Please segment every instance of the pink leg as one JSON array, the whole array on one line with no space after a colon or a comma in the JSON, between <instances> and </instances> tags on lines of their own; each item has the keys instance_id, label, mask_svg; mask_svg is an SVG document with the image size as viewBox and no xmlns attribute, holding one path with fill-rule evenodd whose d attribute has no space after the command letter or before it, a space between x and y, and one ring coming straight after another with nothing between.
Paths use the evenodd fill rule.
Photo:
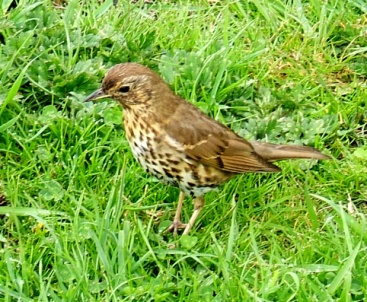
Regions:
<instances>
[{"instance_id":1,"label":"pink leg","mask_svg":"<svg viewBox=\"0 0 367 302\"><path fill-rule=\"evenodd\" d=\"M187 224L185 229L183 233L183 235L188 234L192 227L193 227L195 222L201 211L205 203L204 197L202 196L201 196L194 199L194 211L190 219L188 224Z\"/></svg>"},{"instance_id":2,"label":"pink leg","mask_svg":"<svg viewBox=\"0 0 367 302\"><path fill-rule=\"evenodd\" d=\"M182 229L186 227L187 227L187 225L182 223L180 219L182 208L184 199L184 195L185 196L183 192L180 192L177 208L175 214L174 219L171 225L167 230L167 232L169 232L173 231L173 235L176 236L177 234L178 229Z\"/></svg>"}]
</instances>

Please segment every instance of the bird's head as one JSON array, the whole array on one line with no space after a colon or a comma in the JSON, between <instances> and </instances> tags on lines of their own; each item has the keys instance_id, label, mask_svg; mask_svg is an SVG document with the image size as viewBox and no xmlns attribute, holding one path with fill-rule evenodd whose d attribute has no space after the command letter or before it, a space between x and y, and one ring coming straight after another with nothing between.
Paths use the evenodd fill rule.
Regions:
<instances>
[{"instance_id":1,"label":"bird's head","mask_svg":"<svg viewBox=\"0 0 367 302\"><path fill-rule=\"evenodd\" d=\"M111 98L119 102L124 108L132 108L137 105L144 106L148 106L157 99L156 96L156 91L165 91L169 90L168 85L154 72L148 68L139 64L133 63L122 63L124 64L119 64L110 69L103 80L102 87L91 94L84 100L87 101L97 100L107 98Z\"/></svg>"}]
</instances>

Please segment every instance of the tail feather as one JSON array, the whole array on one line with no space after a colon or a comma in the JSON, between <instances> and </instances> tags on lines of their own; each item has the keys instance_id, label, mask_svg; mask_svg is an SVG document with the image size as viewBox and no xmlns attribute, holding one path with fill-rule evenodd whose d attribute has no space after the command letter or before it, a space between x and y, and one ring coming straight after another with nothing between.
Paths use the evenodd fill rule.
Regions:
<instances>
[{"instance_id":1,"label":"tail feather","mask_svg":"<svg viewBox=\"0 0 367 302\"><path fill-rule=\"evenodd\" d=\"M256 141L250 141L250 142L254 149L256 153L266 160L271 162L274 161L278 161L286 159L330 159L330 157L322 153L318 150L314 148L305 146L289 145L279 145L275 144Z\"/></svg>"}]
</instances>

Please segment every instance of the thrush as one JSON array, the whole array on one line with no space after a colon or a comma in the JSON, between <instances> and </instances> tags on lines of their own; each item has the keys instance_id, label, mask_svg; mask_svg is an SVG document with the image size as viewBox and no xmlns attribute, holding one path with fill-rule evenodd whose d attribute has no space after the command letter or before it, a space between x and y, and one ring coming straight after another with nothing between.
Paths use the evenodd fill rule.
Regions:
<instances>
[{"instance_id":1,"label":"thrush","mask_svg":"<svg viewBox=\"0 0 367 302\"><path fill-rule=\"evenodd\" d=\"M172 224L169 230L177 234L178 229L184 228L183 234L188 234L204 205L204 194L230 179L238 174L252 172L278 172L282 170L272 162L287 159L326 159L330 158L314 148L305 146L281 145L257 141L248 141L238 135L229 128L206 115L192 104L175 94L159 75L150 69L142 65L133 63L116 64L103 78L102 87L88 96L85 101L111 98L118 102L123 108L123 119L126 135L134 157L147 172L166 183L178 187L181 191L175 216ZM194 211L188 223L182 224L180 218L185 193L194 198Z\"/></svg>"}]
</instances>

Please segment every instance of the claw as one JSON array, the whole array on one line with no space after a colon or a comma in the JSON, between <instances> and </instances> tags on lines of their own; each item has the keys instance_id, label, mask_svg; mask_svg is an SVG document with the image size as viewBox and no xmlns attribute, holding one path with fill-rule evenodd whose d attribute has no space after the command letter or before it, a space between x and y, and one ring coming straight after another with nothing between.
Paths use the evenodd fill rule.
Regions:
<instances>
[{"instance_id":1,"label":"claw","mask_svg":"<svg viewBox=\"0 0 367 302\"><path fill-rule=\"evenodd\" d=\"M172 232L173 232L174 237L175 236L177 236L178 230L185 229L187 226L187 224L185 224L180 221L176 221L174 220L171 225L172 226L168 227L166 231L165 232L165 233Z\"/></svg>"}]
</instances>

